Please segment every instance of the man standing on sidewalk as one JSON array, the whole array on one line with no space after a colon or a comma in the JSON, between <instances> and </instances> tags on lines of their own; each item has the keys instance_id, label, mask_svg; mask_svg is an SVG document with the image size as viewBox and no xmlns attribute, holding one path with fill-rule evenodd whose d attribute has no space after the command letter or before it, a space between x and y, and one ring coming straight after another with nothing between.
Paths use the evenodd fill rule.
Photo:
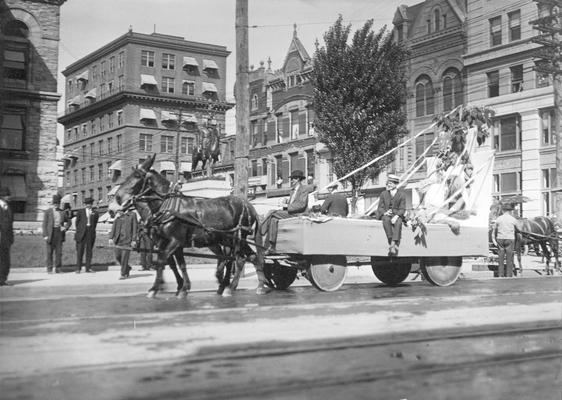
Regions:
<instances>
[{"instance_id":1,"label":"man standing on sidewalk","mask_svg":"<svg viewBox=\"0 0 562 400\"><path fill-rule=\"evenodd\" d=\"M8 285L7 280L10 269L10 249L13 242L13 215L7 200L10 194L9 189L0 187L0 286L4 286Z\"/></svg>"},{"instance_id":2,"label":"man standing on sidewalk","mask_svg":"<svg viewBox=\"0 0 562 400\"><path fill-rule=\"evenodd\" d=\"M52 206L48 209L45 212L42 224L42 233L46 243L46 267L48 273L57 273L61 272L62 260L62 248L65 237L65 233L70 226L70 221L66 212L60 208L61 196L57 194L55 194L52 199ZM53 270L53 251L55 254L55 259L54 272Z\"/></svg>"},{"instance_id":3,"label":"man standing on sidewalk","mask_svg":"<svg viewBox=\"0 0 562 400\"><path fill-rule=\"evenodd\" d=\"M118 211L117 217L114 221L112 227L109 237L109 245L119 246L115 248L115 256L121 267L121 274L119 279L125 279L129 277L130 269L129 263L130 249L123 247L136 247L135 239L137 238L138 232L138 226L137 217L134 212L129 210L125 213Z\"/></svg>"},{"instance_id":4,"label":"man standing on sidewalk","mask_svg":"<svg viewBox=\"0 0 562 400\"><path fill-rule=\"evenodd\" d=\"M85 272L89 273L94 271L91 268L92 253L96 235L96 228L99 216L97 212L92 209L93 199L89 197L84 199L85 208L77 211L75 224L76 228L75 236L77 257L76 273L80 273L81 271L83 257L85 251Z\"/></svg>"}]
</instances>

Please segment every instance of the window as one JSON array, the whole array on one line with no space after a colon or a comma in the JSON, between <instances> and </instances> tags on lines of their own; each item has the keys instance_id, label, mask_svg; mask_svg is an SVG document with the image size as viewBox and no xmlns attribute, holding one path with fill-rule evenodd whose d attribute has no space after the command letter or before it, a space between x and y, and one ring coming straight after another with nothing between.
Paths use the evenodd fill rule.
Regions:
<instances>
[{"instance_id":1,"label":"window","mask_svg":"<svg viewBox=\"0 0 562 400\"><path fill-rule=\"evenodd\" d=\"M509 36L509 41L521 40L521 27L520 14L520 10L516 10L508 14Z\"/></svg>"},{"instance_id":2,"label":"window","mask_svg":"<svg viewBox=\"0 0 562 400\"><path fill-rule=\"evenodd\" d=\"M143 66L150 67L154 67L154 52L152 51L142 50L141 53L141 65Z\"/></svg>"},{"instance_id":3,"label":"window","mask_svg":"<svg viewBox=\"0 0 562 400\"><path fill-rule=\"evenodd\" d=\"M82 148L82 160L85 160L87 155L87 149L86 145L83 145Z\"/></svg>"},{"instance_id":4,"label":"window","mask_svg":"<svg viewBox=\"0 0 562 400\"><path fill-rule=\"evenodd\" d=\"M113 93L114 89L113 80L112 80L108 82L108 94L111 95Z\"/></svg>"},{"instance_id":5,"label":"window","mask_svg":"<svg viewBox=\"0 0 562 400\"><path fill-rule=\"evenodd\" d=\"M27 81L27 70L28 66L27 55L27 49L10 48L9 49L7 45L4 50L4 61L3 76L8 82L13 81Z\"/></svg>"},{"instance_id":6,"label":"window","mask_svg":"<svg viewBox=\"0 0 562 400\"><path fill-rule=\"evenodd\" d=\"M254 111L258 109L258 96L259 95L255 94L252 96L251 103L251 110Z\"/></svg>"},{"instance_id":7,"label":"window","mask_svg":"<svg viewBox=\"0 0 562 400\"><path fill-rule=\"evenodd\" d=\"M70 185L71 187L71 171L66 171L65 186L69 187Z\"/></svg>"},{"instance_id":8,"label":"window","mask_svg":"<svg viewBox=\"0 0 562 400\"><path fill-rule=\"evenodd\" d=\"M91 143L90 144L90 159L93 159L94 158L95 150L95 143L93 142Z\"/></svg>"},{"instance_id":9,"label":"window","mask_svg":"<svg viewBox=\"0 0 562 400\"><path fill-rule=\"evenodd\" d=\"M85 184L86 182L86 168L82 168L81 171L81 180L82 184Z\"/></svg>"},{"instance_id":10,"label":"window","mask_svg":"<svg viewBox=\"0 0 562 400\"><path fill-rule=\"evenodd\" d=\"M251 164L250 175L252 177L258 176L258 164L256 159L252 159L254 160L251 160Z\"/></svg>"},{"instance_id":11,"label":"window","mask_svg":"<svg viewBox=\"0 0 562 400\"><path fill-rule=\"evenodd\" d=\"M171 54L164 53L162 56L162 68L168 70L174 70L175 68L175 55Z\"/></svg>"},{"instance_id":12,"label":"window","mask_svg":"<svg viewBox=\"0 0 562 400\"><path fill-rule=\"evenodd\" d=\"M162 80L162 91L165 93L174 93L174 78L167 77L163 77Z\"/></svg>"},{"instance_id":13,"label":"window","mask_svg":"<svg viewBox=\"0 0 562 400\"><path fill-rule=\"evenodd\" d=\"M115 61L115 56L111 56L109 60L109 74L113 75L115 72L115 71L116 63L115 65L116 59Z\"/></svg>"},{"instance_id":14,"label":"window","mask_svg":"<svg viewBox=\"0 0 562 400\"><path fill-rule=\"evenodd\" d=\"M447 27L447 16L448 15L444 14L442 16L443 25L443 29L446 29Z\"/></svg>"},{"instance_id":15,"label":"window","mask_svg":"<svg viewBox=\"0 0 562 400\"><path fill-rule=\"evenodd\" d=\"M163 153L173 153L174 151L174 138L175 137L171 136L162 135L161 138L161 143L160 152Z\"/></svg>"},{"instance_id":16,"label":"window","mask_svg":"<svg viewBox=\"0 0 562 400\"><path fill-rule=\"evenodd\" d=\"M299 134L299 114L298 110L295 110L290 112L291 126L291 139L297 139Z\"/></svg>"},{"instance_id":17,"label":"window","mask_svg":"<svg viewBox=\"0 0 562 400\"><path fill-rule=\"evenodd\" d=\"M112 143L113 141L111 137L107 138L107 154L111 154L112 152Z\"/></svg>"},{"instance_id":18,"label":"window","mask_svg":"<svg viewBox=\"0 0 562 400\"><path fill-rule=\"evenodd\" d=\"M105 129L105 116L100 116L99 119L100 132L103 132Z\"/></svg>"},{"instance_id":19,"label":"window","mask_svg":"<svg viewBox=\"0 0 562 400\"><path fill-rule=\"evenodd\" d=\"M523 65L518 65L510 68L511 76L511 92L514 93L523 91Z\"/></svg>"},{"instance_id":20,"label":"window","mask_svg":"<svg viewBox=\"0 0 562 400\"><path fill-rule=\"evenodd\" d=\"M519 185L518 172L510 172L508 173L504 173L500 174L500 191L502 194L513 193L518 191L520 187Z\"/></svg>"},{"instance_id":21,"label":"window","mask_svg":"<svg viewBox=\"0 0 562 400\"><path fill-rule=\"evenodd\" d=\"M401 24L396 27L396 39L398 43L402 42L404 38L403 25Z\"/></svg>"},{"instance_id":22,"label":"window","mask_svg":"<svg viewBox=\"0 0 562 400\"><path fill-rule=\"evenodd\" d=\"M118 69L123 69L124 67L124 51L120 51L118 55Z\"/></svg>"},{"instance_id":23,"label":"window","mask_svg":"<svg viewBox=\"0 0 562 400\"><path fill-rule=\"evenodd\" d=\"M118 111L117 112L117 126L122 126L123 124L123 112L124 111L120 110Z\"/></svg>"},{"instance_id":24,"label":"window","mask_svg":"<svg viewBox=\"0 0 562 400\"><path fill-rule=\"evenodd\" d=\"M103 178L103 164L101 163L99 164L98 165L98 180L102 180Z\"/></svg>"},{"instance_id":25,"label":"window","mask_svg":"<svg viewBox=\"0 0 562 400\"><path fill-rule=\"evenodd\" d=\"M494 46L501 45L502 41L501 22L501 16L499 16L489 20L490 28L490 42L491 46Z\"/></svg>"},{"instance_id":26,"label":"window","mask_svg":"<svg viewBox=\"0 0 562 400\"><path fill-rule=\"evenodd\" d=\"M99 140L98 143L98 155L102 156L103 154L103 140Z\"/></svg>"},{"instance_id":27,"label":"window","mask_svg":"<svg viewBox=\"0 0 562 400\"><path fill-rule=\"evenodd\" d=\"M488 90L488 97L495 97L499 96L499 71L492 71L488 73L487 72Z\"/></svg>"},{"instance_id":28,"label":"window","mask_svg":"<svg viewBox=\"0 0 562 400\"><path fill-rule=\"evenodd\" d=\"M124 77L125 76L122 75L118 76L118 85L117 90L120 91L124 90Z\"/></svg>"},{"instance_id":29,"label":"window","mask_svg":"<svg viewBox=\"0 0 562 400\"><path fill-rule=\"evenodd\" d=\"M90 123L90 129L91 135L95 135L96 133L96 127L95 120L91 120Z\"/></svg>"},{"instance_id":30,"label":"window","mask_svg":"<svg viewBox=\"0 0 562 400\"><path fill-rule=\"evenodd\" d=\"M101 80L104 81L106 80L107 76L106 65L106 61L102 61L101 64Z\"/></svg>"},{"instance_id":31,"label":"window","mask_svg":"<svg viewBox=\"0 0 562 400\"><path fill-rule=\"evenodd\" d=\"M120 134L116 136L117 147L117 151L119 154L122 150L122 135Z\"/></svg>"},{"instance_id":32,"label":"window","mask_svg":"<svg viewBox=\"0 0 562 400\"><path fill-rule=\"evenodd\" d=\"M427 30L427 34L430 34L431 32L431 21L432 20L428 19L426 21Z\"/></svg>"},{"instance_id":33,"label":"window","mask_svg":"<svg viewBox=\"0 0 562 400\"><path fill-rule=\"evenodd\" d=\"M434 138L434 132L428 132L417 137L415 141L415 154L416 158L420 156L432 143ZM434 146L426 154L428 157L434 155Z\"/></svg>"},{"instance_id":34,"label":"window","mask_svg":"<svg viewBox=\"0 0 562 400\"><path fill-rule=\"evenodd\" d=\"M555 133L554 116L554 110L544 110L540 112L541 120L541 144L546 146L554 144Z\"/></svg>"},{"instance_id":35,"label":"window","mask_svg":"<svg viewBox=\"0 0 562 400\"><path fill-rule=\"evenodd\" d=\"M258 138L258 130L257 121L255 120L251 121L250 122L250 138L251 142L250 146L253 148L257 146Z\"/></svg>"},{"instance_id":36,"label":"window","mask_svg":"<svg viewBox=\"0 0 562 400\"><path fill-rule=\"evenodd\" d=\"M446 71L443 80L443 111L449 111L463 103L463 94L462 85L460 77L460 73L455 69L451 68Z\"/></svg>"},{"instance_id":37,"label":"window","mask_svg":"<svg viewBox=\"0 0 562 400\"><path fill-rule=\"evenodd\" d=\"M109 112L107 115L108 123L108 129L112 129L114 125L113 116L113 112Z\"/></svg>"},{"instance_id":38,"label":"window","mask_svg":"<svg viewBox=\"0 0 562 400\"><path fill-rule=\"evenodd\" d=\"M5 108L2 113L2 117L0 135L0 149L21 150L25 150L25 138L26 128L25 130L26 113L26 109L9 108Z\"/></svg>"},{"instance_id":39,"label":"window","mask_svg":"<svg viewBox=\"0 0 562 400\"><path fill-rule=\"evenodd\" d=\"M416 85L416 116L418 117L426 115L432 115L434 112L434 93L432 84L430 79L426 76L421 76L423 77L418 78Z\"/></svg>"},{"instance_id":40,"label":"window","mask_svg":"<svg viewBox=\"0 0 562 400\"><path fill-rule=\"evenodd\" d=\"M520 149L520 142L521 138L520 129L521 125L519 115L505 117L498 120L494 123L494 148L500 151L508 151Z\"/></svg>"},{"instance_id":41,"label":"window","mask_svg":"<svg viewBox=\"0 0 562 400\"><path fill-rule=\"evenodd\" d=\"M142 151L152 152L152 136L149 134L142 134L142 132L139 136L139 150Z\"/></svg>"},{"instance_id":42,"label":"window","mask_svg":"<svg viewBox=\"0 0 562 400\"><path fill-rule=\"evenodd\" d=\"M93 182L95 180L94 171L94 166L92 165L93 166L89 166L90 180L90 182Z\"/></svg>"},{"instance_id":43,"label":"window","mask_svg":"<svg viewBox=\"0 0 562 400\"><path fill-rule=\"evenodd\" d=\"M180 144L180 154L188 154L188 138L186 137L181 137Z\"/></svg>"},{"instance_id":44,"label":"window","mask_svg":"<svg viewBox=\"0 0 562 400\"><path fill-rule=\"evenodd\" d=\"M440 16L440 12L437 8L435 11L434 9L434 23L435 31L439 31L440 29L440 24L441 20Z\"/></svg>"},{"instance_id":45,"label":"window","mask_svg":"<svg viewBox=\"0 0 562 400\"><path fill-rule=\"evenodd\" d=\"M83 137L87 137L87 124L82 124L82 135Z\"/></svg>"},{"instance_id":46,"label":"window","mask_svg":"<svg viewBox=\"0 0 562 400\"><path fill-rule=\"evenodd\" d=\"M542 207L543 215L548 216L554 212L555 208L555 192L557 181L557 172L556 168L548 168L546 169L542 169Z\"/></svg>"},{"instance_id":47,"label":"window","mask_svg":"<svg viewBox=\"0 0 562 400\"><path fill-rule=\"evenodd\" d=\"M195 93L194 86L194 82L190 81L183 81L182 86L182 94L184 95L188 95L193 96Z\"/></svg>"},{"instance_id":48,"label":"window","mask_svg":"<svg viewBox=\"0 0 562 400\"><path fill-rule=\"evenodd\" d=\"M92 66L92 79L93 81L97 81L98 77L98 67L99 66L96 65Z\"/></svg>"}]
</instances>

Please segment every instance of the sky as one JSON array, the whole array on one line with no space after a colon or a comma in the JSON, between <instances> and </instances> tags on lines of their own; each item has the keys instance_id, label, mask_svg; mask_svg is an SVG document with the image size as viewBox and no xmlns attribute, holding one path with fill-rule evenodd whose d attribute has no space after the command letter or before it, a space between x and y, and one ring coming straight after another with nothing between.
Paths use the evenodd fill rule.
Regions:
<instances>
[{"instance_id":1,"label":"sky","mask_svg":"<svg viewBox=\"0 0 562 400\"><path fill-rule=\"evenodd\" d=\"M235 12L236 0L67 0L61 7L58 93L64 93L64 76L60 73L71 64L127 32L130 26L134 32L149 34L155 32L183 37L187 40L225 46L231 53L227 59L227 100L234 101L233 89L235 81ZM414 5L422 0L248 0L249 26L249 64L258 69L262 60L267 68L267 59L271 59L273 71L281 68L293 34L293 24L297 24L297 35L311 57L314 53L316 39L323 45L323 35L341 14L345 23L352 25L352 31L358 29L369 19L373 19L376 30L386 25L391 29L394 13L399 5ZM226 133L234 133L235 123L235 111L227 112ZM59 102L59 115L63 115L65 100ZM63 129L59 123L58 137L62 141Z\"/></svg>"}]
</instances>

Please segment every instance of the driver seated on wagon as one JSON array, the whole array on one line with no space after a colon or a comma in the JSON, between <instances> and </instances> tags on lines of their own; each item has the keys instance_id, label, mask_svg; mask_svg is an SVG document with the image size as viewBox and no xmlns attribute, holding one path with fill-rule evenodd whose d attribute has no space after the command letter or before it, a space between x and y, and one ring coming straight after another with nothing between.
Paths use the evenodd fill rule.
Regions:
<instances>
[{"instance_id":1,"label":"driver seated on wagon","mask_svg":"<svg viewBox=\"0 0 562 400\"><path fill-rule=\"evenodd\" d=\"M396 256L398 253L398 248L400 243L402 226L406 205L406 195L403 189L398 189L399 177L393 174L389 174L387 178L386 190L381 193L377 210L377 217L382 220L383 227L387 237L389 246L389 256Z\"/></svg>"},{"instance_id":2,"label":"driver seated on wagon","mask_svg":"<svg viewBox=\"0 0 562 400\"><path fill-rule=\"evenodd\" d=\"M291 186L291 194L281 210L273 210L269 212L262 224L262 234L265 235L265 245L268 246L267 253L271 253L275 252L275 244L277 239L278 227L278 220L297 216L306 212L308 205L308 196L311 191L311 187L303 182L306 178L302 170L295 170L290 174Z\"/></svg>"}]
</instances>

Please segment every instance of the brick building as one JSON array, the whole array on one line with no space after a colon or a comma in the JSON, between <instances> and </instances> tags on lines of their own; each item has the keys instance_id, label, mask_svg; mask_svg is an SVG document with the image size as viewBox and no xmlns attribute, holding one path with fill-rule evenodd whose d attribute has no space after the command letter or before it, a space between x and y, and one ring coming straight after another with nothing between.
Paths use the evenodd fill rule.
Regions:
<instances>
[{"instance_id":1,"label":"brick building","mask_svg":"<svg viewBox=\"0 0 562 400\"><path fill-rule=\"evenodd\" d=\"M65 0L8 0L0 2L0 40L3 44L0 56L0 186L7 186L11 192L11 203L17 220L37 220L41 218L40 210L47 207L52 195L57 192L57 180L58 172L56 159L57 143L56 133L57 115L57 106L60 96L57 92L60 8Z\"/></svg>"},{"instance_id":2,"label":"brick building","mask_svg":"<svg viewBox=\"0 0 562 400\"><path fill-rule=\"evenodd\" d=\"M224 129L224 113L234 105L225 101L226 71L226 59L230 52L223 46L188 41L181 37L159 34L143 34L130 31L108 44L73 63L63 71L66 80L65 99L66 103L65 114L58 119L65 129L64 147L65 167L64 187L73 208L82 206L84 197L91 197L103 207L129 170L154 153L158 154L153 167L173 181L176 171L175 159L179 158L180 175L191 170L191 153L198 140L196 124L216 123L220 131Z\"/></svg>"}]
</instances>

